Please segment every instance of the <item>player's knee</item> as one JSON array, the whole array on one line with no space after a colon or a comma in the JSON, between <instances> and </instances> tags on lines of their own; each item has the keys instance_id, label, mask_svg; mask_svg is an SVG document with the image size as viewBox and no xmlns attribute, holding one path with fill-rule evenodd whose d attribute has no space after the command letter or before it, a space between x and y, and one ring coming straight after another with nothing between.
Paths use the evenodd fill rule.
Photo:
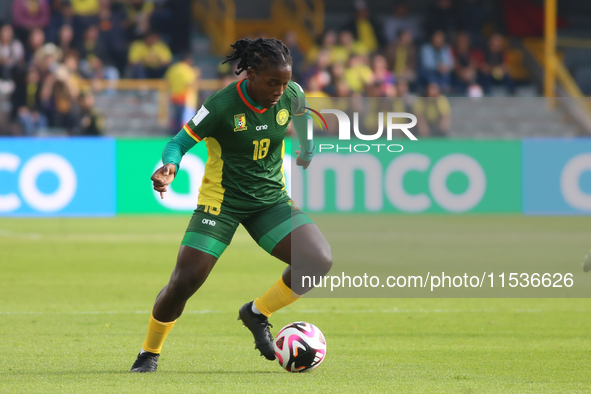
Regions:
<instances>
[{"instance_id":1,"label":"player's knee","mask_svg":"<svg viewBox=\"0 0 591 394\"><path fill-rule=\"evenodd\" d=\"M318 255L316 263L317 265L317 269L322 275L326 275L331 269L333 264L332 254L331 250L328 245L327 248L323 248L322 252Z\"/></svg>"},{"instance_id":2,"label":"player's knee","mask_svg":"<svg viewBox=\"0 0 591 394\"><path fill-rule=\"evenodd\" d=\"M169 290L183 298L187 298L194 294L203 283L207 277L212 268L206 262L193 262L192 264L182 265L183 269L175 269L169 283Z\"/></svg>"},{"instance_id":3,"label":"player's knee","mask_svg":"<svg viewBox=\"0 0 591 394\"><path fill-rule=\"evenodd\" d=\"M167 287L167 293L168 293L175 298L186 300L196 291L194 283L191 279L181 274L179 275L173 275L171 278Z\"/></svg>"},{"instance_id":4,"label":"player's knee","mask_svg":"<svg viewBox=\"0 0 591 394\"><path fill-rule=\"evenodd\" d=\"M331 249L327 242L326 244L319 245L315 248L311 257L309 260L310 264L309 269L312 272L316 275L324 276L329 272L332 267L333 262Z\"/></svg>"}]
</instances>

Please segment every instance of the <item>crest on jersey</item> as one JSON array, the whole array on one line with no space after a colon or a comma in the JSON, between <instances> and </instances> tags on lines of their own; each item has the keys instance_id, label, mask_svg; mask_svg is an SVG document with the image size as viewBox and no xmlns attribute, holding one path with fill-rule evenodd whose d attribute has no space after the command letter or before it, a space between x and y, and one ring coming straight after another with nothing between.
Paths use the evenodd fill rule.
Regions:
<instances>
[{"instance_id":1,"label":"crest on jersey","mask_svg":"<svg viewBox=\"0 0 591 394\"><path fill-rule=\"evenodd\" d=\"M287 123L289 116L289 112L285 109L281 109L277 114L276 119L278 124L281 126L285 125Z\"/></svg>"},{"instance_id":2,"label":"crest on jersey","mask_svg":"<svg viewBox=\"0 0 591 394\"><path fill-rule=\"evenodd\" d=\"M247 130L245 115L244 113L240 114L234 115L234 122L235 126L234 130L235 132L240 131Z\"/></svg>"}]
</instances>

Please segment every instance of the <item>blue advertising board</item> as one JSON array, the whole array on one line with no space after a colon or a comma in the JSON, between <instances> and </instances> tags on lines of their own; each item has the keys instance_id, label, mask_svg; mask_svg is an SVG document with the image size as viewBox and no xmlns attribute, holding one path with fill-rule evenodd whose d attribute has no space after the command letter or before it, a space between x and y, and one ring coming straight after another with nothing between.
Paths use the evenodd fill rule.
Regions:
<instances>
[{"instance_id":1,"label":"blue advertising board","mask_svg":"<svg viewBox=\"0 0 591 394\"><path fill-rule=\"evenodd\" d=\"M0 138L0 216L107 216L114 215L116 210L115 187L115 140L107 138Z\"/></svg>"},{"instance_id":2,"label":"blue advertising board","mask_svg":"<svg viewBox=\"0 0 591 394\"><path fill-rule=\"evenodd\" d=\"M523 213L533 215L579 215L584 214L591 215L591 139L578 138L576 139L527 139L522 141L522 157L523 177L522 181L523 199Z\"/></svg>"}]
</instances>

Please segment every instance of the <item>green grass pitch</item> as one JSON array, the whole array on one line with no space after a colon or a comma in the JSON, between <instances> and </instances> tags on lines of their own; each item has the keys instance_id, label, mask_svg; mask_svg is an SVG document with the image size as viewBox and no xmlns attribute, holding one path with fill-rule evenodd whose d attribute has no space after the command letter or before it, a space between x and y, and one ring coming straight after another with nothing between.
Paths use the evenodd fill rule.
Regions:
<instances>
[{"instance_id":1,"label":"green grass pitch","mask_svg":"<svg viewBox=\"0 0 591 394\"><path fill-rule=\"evenodd\" d=\"M125 217L86 219L0 219L0 392L12 393L59 392L142 392L271 392L523 393L588 393L591 389L591 304L585 299L303 299L271 317L275 332L290 321L304 320L314 323L324 332L328 343L327 360L315 371L308 374L289 374L276 363L263 360L253 348L251 334L236 321L238 307L264 292L279 277L284 265L265 254L241 229L201 290L192 299L165 344L157 374L133 374L127 373L143 341L152 301L171 273L188 216ZM519 216L434 216L392 216L390 220L406 234L390 240L398 258L437 258L450 262L460 256L465 259L495 251L497 259L532 259L557 258L576 265L591 245L591 228L588 218L573 217L531 218ZM322 216L314 218L328 236L351 219ZM336 242L332 244L336 257L346 245ZM354 217L372 221L372 216Z\"/></svg>"}]
</instances>

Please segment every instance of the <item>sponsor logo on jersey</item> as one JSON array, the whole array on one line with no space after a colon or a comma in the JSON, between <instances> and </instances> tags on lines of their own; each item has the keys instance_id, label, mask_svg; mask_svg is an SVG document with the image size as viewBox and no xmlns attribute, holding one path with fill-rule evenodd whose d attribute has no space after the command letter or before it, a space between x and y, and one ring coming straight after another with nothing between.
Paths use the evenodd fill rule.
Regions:
<instances>
[{"instance_id":1,"label":"sponsor logo on jersey","mask_svg":"<svg viewBox=\"0 0 591 394\"><path fill-rule=\"evenodd\" d=\"M256 126L256 131L265 130L269 129L268 128L268 125L258 125L260 126Z\"/></svg>"},{"instance_id":2,"label":"sponsor logo on jersey","mask_svg":"<svg viewBox=\"0 0 591 394\"><path fill-rule=\"evenodd\" d=\"M277 114L276 119L277 123L281 126L285 125L287 122L289 118L289 112L285 109L281 109Z\"/></svg>"},{"instance_id":3,"label":"sponsor logo on jersey","mask_svg":"<svg viewBox=\"0 0 591 394\"><path fill-rule=\"evenodd\" d=\"M234 115L234 122L235 126L234 130L235 132L240 131L247 130L245 115L244 113L240 114Z\"/></svg>"}]
</instances>

